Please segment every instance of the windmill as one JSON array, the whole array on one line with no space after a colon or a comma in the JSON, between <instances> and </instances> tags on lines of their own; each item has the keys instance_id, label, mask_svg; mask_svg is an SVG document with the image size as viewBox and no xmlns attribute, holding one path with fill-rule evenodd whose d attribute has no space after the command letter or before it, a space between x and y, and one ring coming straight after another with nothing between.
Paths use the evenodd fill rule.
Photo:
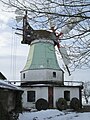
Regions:
<instances>
[{"instance_id":1,"label":"windmill","mask_svg":"<svg viewBox=\"0 0 90 120\"><path fill-rule=\"evenodd\" d=\"M16 9L15 13L19 16L16 16L16 21L19 22L22 20L23 20L23 30L22 28L23 32L23 40L21 42L22 44L26 44L30 45L32 41L34 41L36 39L44 37L41 35L43 34L46 39L48 35L49 37L50 35L50 39L53 39L54 43L54 46L57 46L58 49L65 65L67 70L69 74L70 75L71 75L70 71L68 67L68 66L70 63L70 59L68 54L67 53L66 48L61 45L60 42L60 38L61 40L64 34L68 34L82 19L81 17L73 17L67 20L65 26L62 27L61 32L60 32L57 34L55 27L55 23L51 21L51 17L53 16L47 15L49 24L50 24L50 29L49 31L45 30L34 30L30 25L27 19L28 18L27 14L27 10L25 10L25 16L24 13L22 10ZM50 7L48 5L48 12L50 11ZM23 16L24 14L24 18Z\"/></svg>"},{"instance_id":2,"label":"windmill","mask_svg":"<svg viewBox=\"0 0 90 120\"><path fill-rule=\"evenodd\" d=\"M30 25L28 21L27 11L26 9L23 19L20 18L20 16L18 21L23 20L23 30L22 28L23 34L23 39L21 42L22 44L26 44L30 45L30 49L25 67L24 68L21 72L21 85L22 89L24 86L24 93L25 93L23 97L24 101L24 105L27 107L33 107L33 101L35 104L37 109L41 110L42 109L46 109L46 106L51 108L58 106L58 105L55 106L56 101L60 96L60 90L62 91L63 90L61 93L67 94L69 94L69 98L70 96L70 92L72 91L73 87L65 86L64 83L64 72L60 67L58 63L57 58L55 52L55 46L57 46L60 53L62 57L66 67L69 74L70 76L70 72L68 68L68 65L70 62L69 58L66 51L64 47L61 47L59 39L65 32L66 34L65 30L71 31L69 30L74 27L74 24L71 28L71 24L69 28L66 26L64 26L68 28L66 29L64 27L58 35L52 23L52 25L50 30L34 30ZM68 89L69 91L66 90ZM29 102L30 104L27 103ZM73 95L72 97L74 97ZM41 104L42 102L42 106ZM63 88L65 89L62 89ZM62 95L61 96L62 98Z\"/></svg>"}]
</instances>

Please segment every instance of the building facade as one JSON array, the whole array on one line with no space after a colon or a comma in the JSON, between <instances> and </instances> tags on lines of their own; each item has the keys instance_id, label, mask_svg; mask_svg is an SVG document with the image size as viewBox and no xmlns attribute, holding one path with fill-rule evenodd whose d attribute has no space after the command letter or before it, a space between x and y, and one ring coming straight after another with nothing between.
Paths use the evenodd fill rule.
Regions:
<instances>
[{"instance_id":1,"label":"building facade","mask_svg":"<svg viewBox=\"0 0 90 120\"><path fill-rule=\"evenodd\" d=\"M61 106L66 106L67 103L68 108L70 105L70 100L71 102L73 98L77 98L80 104L80 108L81 106L81 86L73 85L75 86L69 85L65 85L64 82L64 74L63 70L59 67L56 56L55 51L54 42L51 40L43 38L44 39L37 39L31 42L30 47L30 49L26 64L24 68L21 72L21 87L22 87L24 91L23 96L23 107L28 109L33 108L35 108L39 110L43 109L52 108L59 108L66 109L67 107L62 108ZM62 100L58 101L61 97L63 99L67 102L62 102ZM60 107L57 107L58 106Z\"/></svg>"}]
</instances>

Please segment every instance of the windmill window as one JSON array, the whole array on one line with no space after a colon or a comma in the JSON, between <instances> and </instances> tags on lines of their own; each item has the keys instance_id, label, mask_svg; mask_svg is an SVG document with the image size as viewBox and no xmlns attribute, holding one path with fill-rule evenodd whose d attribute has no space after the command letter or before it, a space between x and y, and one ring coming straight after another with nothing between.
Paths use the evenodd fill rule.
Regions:
<instances>
[{"instance_id":1,"label":"windmill window","mask_svg":"<svg viewBox=\"0 0 90 120\"><path fill-rule=\"evenodd\" d=\"M70 91L64 91L64 99L66 99L66 101L70 101Z\"/></svg>"},{"instance_id":2,"label":"windmill window","mask_svg":"<svg viewBox=\"0 0 90 120\"><path fill-rule=\"evenodd\" d=\"M27 102L35 102L35 91L27 91Z\"/></svg>"},{"instance_id":3,"label":"windmill window","mask_svg":"<svg viewBox=\"0 0 90 120\"><path fill-rule=\"evenodd\" d=\"M23 79L25 79L25 73L23 73Z\"/></svg>"},{"instance_id":4,"label":"windmill window","mask_svg":"<svg viewBox=\"0 0 90 120\"><path fill-rule=\"evenodd\" d=\"M53 77L56 78L56 72L53 72Z\"/></svg>"}]
</instances>

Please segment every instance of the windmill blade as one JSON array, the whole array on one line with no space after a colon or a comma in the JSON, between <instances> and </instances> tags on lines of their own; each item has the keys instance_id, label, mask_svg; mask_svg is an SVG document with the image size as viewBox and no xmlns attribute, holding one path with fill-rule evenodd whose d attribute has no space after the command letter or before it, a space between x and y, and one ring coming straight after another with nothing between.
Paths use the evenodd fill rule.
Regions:
<instances>
[{"instance_id":1,"label":"windmill blade","mask_svg":"<svg viewBox=\"0 0 90 120\"><path fill-rule=\"evenodd\" d=\"M15 11L15 14L20 15L24 15L24 11L17 8Z\"/></svg>"},{"instance_id":2,"label":"windmill blade","mask_svg":"<svg viewBox=\"0 0 90 120\"><path fill-rule=\"evenodd\" d=\"M70 71L68 67L68 64L70 64L70 59L65 48L66 47L59 47L58 49L61 55L66 68L69 74L70 77L70 74L71 76Z\"/></svg>"},{"instance_id":3,"label":"windmill blade","mask_svg":"<svg viewBox=\"0 0 90 120\"><path fill-rule=\"evenodd\" d=\"M23 16L16 16L16 20L18 24L23 18Z\"/></svg>"},{"instance_id":4,"label":"windmill blade","mask_svg":"<svg viewBox=\"0 0 90 120\"><path fill-rule=\"evenodd\" d=\"M66 65L70 64L70 59L65 48L66 47L61 47L60 46L59 51L65 64Z\"/></svg>"},{"instance_id":5,"label":"windmill blade","mask_svg":"<svg viewBox=\"0 0 90 120\"><path fill-rule=\"evenodd\" d=\"M83 18L81 17L72 17L74 18L70 18L66 23L65 26L62 27L61 32L61 33L66 34L68 34L78 23L82 21Z\"/></svg>"},{"instance_id":6,"label":"windmill blade","mask_svg":"<svg viewBox=\"0 0 90 120\"><path fill-rule=\"evenodd\" d=\"M45 13L46 11L46 16L48 20L48 24L50 28L50 29L55 27L56 26L56 22L55 24L54 18L52 14L49 14L47 13L51 13L53 5L52 7L51 3L52 2L48 0L46 6Z\"/></svg>"},{"instance_id":7,"label":"windmill blade","mask_svg":"<svg viewBox=\"0 0 90 120\"><path fill-rule=\"evenodd\" d=\"M24 11L17 8L15 11L16 16L17 14L16 19L17 23L18 23L23 19Z\"/></svg>"}]
</instances>

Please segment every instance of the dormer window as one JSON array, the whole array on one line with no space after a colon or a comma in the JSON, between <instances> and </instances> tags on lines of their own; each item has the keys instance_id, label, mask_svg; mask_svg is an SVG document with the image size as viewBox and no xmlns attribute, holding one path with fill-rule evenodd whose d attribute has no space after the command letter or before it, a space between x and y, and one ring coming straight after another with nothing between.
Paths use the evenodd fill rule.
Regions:
<instances>
[{"instance_id":1,"label":"dormer window","mask_svg":"<svg viewBox=\"0 0 90 120\"><path fill-rule=\"evenodd\" d=\"M56 72L53 72L53 77L56 78Z\"/></svg>"},{"instance_id":2,"label":"dormer window","mask_svg":"<svg viewBox=\"0 0 90 120\"><path fill-rule=\"evenodd\" d=\"M25 73L23 73L23 79L25 79Z\"/></svg>"}]
</instances>

